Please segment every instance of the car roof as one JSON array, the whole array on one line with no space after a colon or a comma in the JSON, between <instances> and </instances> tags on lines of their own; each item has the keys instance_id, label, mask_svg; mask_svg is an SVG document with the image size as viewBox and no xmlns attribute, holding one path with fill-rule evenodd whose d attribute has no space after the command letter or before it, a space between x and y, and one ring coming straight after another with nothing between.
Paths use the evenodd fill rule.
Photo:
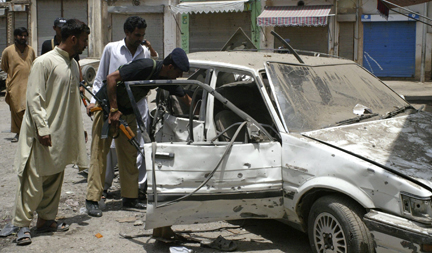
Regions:
<instances>
[{"instance_id":1,"label":"car roof","mask_svg":"<svg viewBox=\"0 0 432 253\"><path fill-rule=\"evenodd\" d=\"M244 68L250 68L256 70L261 70L264 66L264 62L270 61L277 62L284 62L297 65L300 64L293 54L286 54L262 52L232 51L212 51L210 52L197 52L188 54L189 60L192 66L198 64L211 65L215 65L223 67L228 65L235 65ZM354 64L356 63L348 59L324 57L310 56L300 55L305 65L313 66L322 65L345 64Z\"/></svg>"}]
</instances>

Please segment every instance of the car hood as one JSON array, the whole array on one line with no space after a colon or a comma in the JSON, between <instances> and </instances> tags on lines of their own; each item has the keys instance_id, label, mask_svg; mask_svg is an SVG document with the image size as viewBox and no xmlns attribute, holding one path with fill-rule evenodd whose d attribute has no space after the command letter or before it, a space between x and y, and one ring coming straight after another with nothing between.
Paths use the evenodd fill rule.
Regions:
<instances>
[{"instance_id":1,"label":"car hood","mask_svg":"<svg viewBox=\"0 0 432 253\"><path fill-rule=\"evenodd\" d=\"M425 112L419 112L414 114L382 120L372 121L350 125L314 131L303 133L303 135L311 137L369 159L386 166L403 174L419 179L432 180L432 114Z\"/></svg>"}]
</instances>

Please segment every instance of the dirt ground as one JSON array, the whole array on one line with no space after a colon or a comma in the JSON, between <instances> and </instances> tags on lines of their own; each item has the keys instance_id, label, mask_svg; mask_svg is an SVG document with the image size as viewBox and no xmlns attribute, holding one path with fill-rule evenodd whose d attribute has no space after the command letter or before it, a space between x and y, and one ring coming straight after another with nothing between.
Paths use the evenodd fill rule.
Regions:
<instances>
[{"instance_id":1,"label":"dirt ground","mask_svg":"<svg viewBox=\"0 0 432 253\"><path fill-rule=\"evenodd\" d=\"M0 252L170 252L170 247L176 247L183 246L196 252L218 252L217 250L201 247L198 242L175 243L162 243L151 238L151 230L144 230L146 212L122 210L118 179L115 179L112 189L115 198L106 200L102 218L96 218L88 216L85 211L85 196L87 183L86 174L78 172L78 169L68 166L65 171L65 176L59 209L57 218L69 224L71 229L67 232L38 235L32 227L32 239L33 243L27 246L18 246L14 243L15 235L0 239ZM203 224L173 226L174 230L187 238L193 238L197 240L214 240L221 234L225 239L234 241L238 244L237 252L287 252L300 253L311 252L306 235L288 226L273 220L240 220L227 222L223 221ZM4 101L4 94L0 94L0 125L0 172L0 229L11 221L16 189L16 174L13 165L17 144L9 141L15 135L10 132L10 115L9 108ZM83 106L83 113L85 128L90 135L91 132L91 120L86 116ZM91 138L87 144L87 151L89 152ZM35 226L36 218L31 225ZM98 239L97 234L103 235Z\"/></svg>"}]
</instances>

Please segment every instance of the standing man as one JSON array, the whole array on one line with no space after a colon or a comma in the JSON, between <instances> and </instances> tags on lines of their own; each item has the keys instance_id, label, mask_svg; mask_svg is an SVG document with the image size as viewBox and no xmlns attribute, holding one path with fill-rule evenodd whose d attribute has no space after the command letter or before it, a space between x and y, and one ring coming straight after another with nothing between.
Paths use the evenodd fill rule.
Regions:
<instances>
[{"instance_id":1,"label":"standing man","mask_svg":"<svg viewBox=\"0 0 432 253\"><path fill-rule=\"evenodd\" d=\"M151 59L139 59L125 65L107 76L107 89L101 89L97 95L99 98L109 100L110 107L109 120L111 124L111 131L110 136L106 139L101 139L101 135L104 118L103 112L97 111L94 118L91 152L92 155L89 169L86 205L89 215L98 217L102 216L102 212L99 208L98 203L101 197L103 188L102 187L103 178L105 174L103 160L106 156L112 139L112 132L117 131L118 121L121 115L136 135L137 129L137 125L136 118L127 95L124 84L119 84L118 89L116 86L117 82L124 81L142 80L175 79L182 76L183 72L189 71L189 62L185 52L179 48L175 48L173 52L162 61L155 61ZM136 167L136 163L137 151L129 142L125 134L121 131L115 141L120 174L121 194L123 198L123 207L145 208L144 204L138 202L138 171ZM175 85L171 86L161 86L161 88L168 90L171 95L176 95L182 98L186 104L190 104L190 97L183 90L180 86ZM137 101L146 96L151 88L147 87L139 87L132 90Z\"/></svg>"},{"instance_id":2,"label":"standing man","mask_svg":"<svg viewBox=\"0 0 432 253\"><path fill-rule=\"evenodd\" d=\"M24 122L14 165L18 173L18 186L16 198L13 225L19 227L18 237L16 241L17 245L25 245L31 243L29 226L33 218L33 211L38 212L37 233L61 231L67 231L69 227L64 223L57 223L55 219L57 214L64 174L65 166L73 163L84 166L87 162L84 133L80 105L78 64L73 58L84 50L88 44L89 27L81 21L74 19L69 19L62 28L62 40L59 46L35 60L30 73L27 94L27 110L24 116Z\"/></svg>"},{"instance_id":3,"label":"standing man","mask_svg":"<svg viewBox=\"0 0 432 253\"><path fill-rule=\"evenodd\" d=\"M16 133L15 137L10 142L17 142L19 138L20 130L26 106L26 94L28 77L32 63L36 57L33 48L27 45L28 33L27 28L21 27L14 30L15 43L4 50L1 59L1 69L7 73L6 86L6 93L5 102L9 105L11 113L11 132Z\"/></svg>"},{"instance_id":4,"label":"standing man","mask_svg":"<svg viewBox=\"0 0 432 253\"><path fill-rule=\"evenodd\" d=\"M64 17L60 17L55 19L53 29L56 33L53 39L49 40L45 40L42 45L41 54L42 55L52 50L61 43L62 39L61 34L61 30L62 26L66 23L66 19L62 18ZM79 62L80 58L78 54L74 56L74 58L78 64L79 68L80 80L81 82L83 79L81 69ZM84 93L84 89L80 87L80 91Z\"/></svg>"},{"instance_id":5,"label":"standing man","mask_svg":"<svg viewBox=\"0 0 432 253\"><path fill-rule=\"evenodd\" d=\"M53 39L47 40L44 41L42 45L41 54L42 55L52 50L56 46L58 46L61 42L61 30L62 26L66 23L66 19L65 19L61 17L55 19L53 29L55 32L56 33ZM76 54L75 58L78 62L79 59L79 56L77 55ZM77 59L78 57L78 61Z\"/></svg>"},{"instance_id":6,"label":"standing man","mask_svg":"<svg viewBox=\"0 0 432 253\"><path fill-rule=\"evenodd\" d=\"M107 44L103 52L95 80L93 84L93 93L97 93L106 79L108 75L118 69L120 66L137 59L148 58L158 59L158 53L152 48L151 43L147 40L145 41L144 46L141 45L143 41L147 26L145 19L137 16L127 17L124 26L125 38L121 40ZM115 150L115 146L113 141L105 162L106 172L105 179L101 182L104 182L104 195L106 195L109 188L111 187L114 176L114 168L117 163L117 155ZM149 121L148 112L148 106L147 99L144 98L137 102L143 121L147 123ZM142 160L143 158L139 157L140 182L145 175L145 166ZM95 99L92 97L88 110L94 107ZM137 138L141 141L143 138Z\"/></svg>"}]
</instances>

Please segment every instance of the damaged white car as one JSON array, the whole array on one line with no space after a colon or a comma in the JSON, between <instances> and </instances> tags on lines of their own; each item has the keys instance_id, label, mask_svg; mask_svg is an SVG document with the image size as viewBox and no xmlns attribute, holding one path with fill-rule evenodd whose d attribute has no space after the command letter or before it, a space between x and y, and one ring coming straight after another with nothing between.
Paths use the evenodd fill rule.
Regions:
<instances>
[{"instance_id":1,"label":"damaged white car","mask_svg":"<svg viewBox=\"0 0 432 253\"><path fill-rule=\"evenodd\" d=\"M432 252L431 162L432 158L432 115L414 108L377 78L352 61L342 59L304 56L298 61L294 55L257 52L204 52L189 54L190 64L196 71L188 80L128 82L128 85L142 85L187 84L196 87L191 109L182 111L171 97L161 101L155 114L153 142L145 145L146 164L148 173L148 207L145 225L147 229L172 225L248 218L265 219L279 219L308 234L314 252Z\"/></svg>"}]
</instances>

